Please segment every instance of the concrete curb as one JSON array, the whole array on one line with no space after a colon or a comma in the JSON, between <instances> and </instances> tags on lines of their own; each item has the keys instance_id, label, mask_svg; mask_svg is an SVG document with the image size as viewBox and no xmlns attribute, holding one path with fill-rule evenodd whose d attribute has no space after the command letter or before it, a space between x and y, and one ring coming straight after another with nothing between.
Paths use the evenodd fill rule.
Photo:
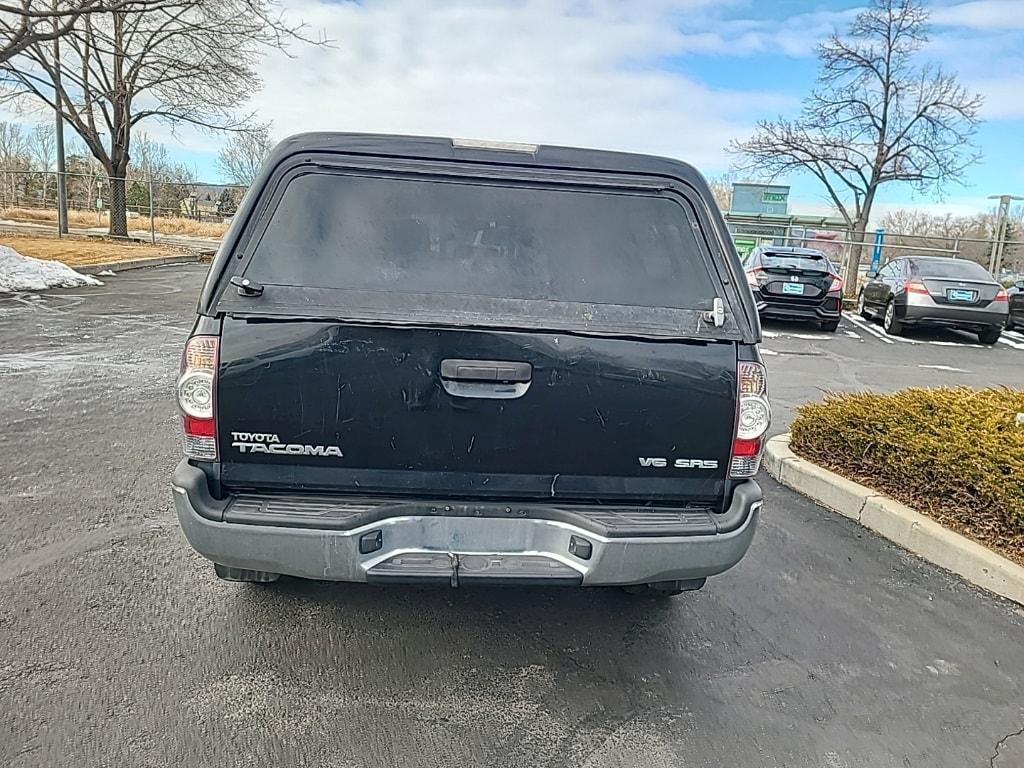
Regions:
<instances>
[{"instance_id":1,"label":"concrete curb","mask_svg":"<svg viewBox=\"0 0 1024 768\"><path fill-rule=\"evenodd\" d=\"M117 272L141 268L188 263L195 263L203 260L201 254L194 253L190 254L183 254L161 257L84 265L74 268L78 273L93 275L103 271Z\"/></svg>"},{"instance_id":2,"label":"concrete curb","mask_svg":"<svg viewBox=\"0 0 1024 768\"><path fill-rule=\"evenodd\" d=\"M944 527L930 518L890 498L795 455L789 448L790 434L785 434L769 440L765 451L764 462L766 470L781 483L812 499L821 505L855 521L924 559L959 575L969 582L1024 606L1024 568L975 542Z\"/></svg>"}]
</instances>

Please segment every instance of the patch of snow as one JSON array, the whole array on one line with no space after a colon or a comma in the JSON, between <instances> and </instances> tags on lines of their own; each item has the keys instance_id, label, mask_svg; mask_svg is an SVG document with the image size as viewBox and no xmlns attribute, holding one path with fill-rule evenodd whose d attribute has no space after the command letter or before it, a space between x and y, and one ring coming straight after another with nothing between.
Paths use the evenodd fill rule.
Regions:
<instances>
[{"instance_id":1,"label":"patch of snow","mask_svg":"<svg viewBox=\"0 0 1024 768\"><path fill-rule=\"evenodd\" d=\"M56 287L73 287L87 285L102 285L102 282L91 276L80 274L61 262L36 259L24 256L8 246L0 245L0 292L11 292L41 290Z\"/></svg>"},{"instance_id":2,"label":"patch of snow","mask_svg":"<svg viewBox=\"0 0 1024 768\"><path fill-rule=\"evenodd\" d=\"M107 270L103 270L97 273L99 276L110 277L115 276L114 272L108 269Z\"/></svg>"}]
</instances>

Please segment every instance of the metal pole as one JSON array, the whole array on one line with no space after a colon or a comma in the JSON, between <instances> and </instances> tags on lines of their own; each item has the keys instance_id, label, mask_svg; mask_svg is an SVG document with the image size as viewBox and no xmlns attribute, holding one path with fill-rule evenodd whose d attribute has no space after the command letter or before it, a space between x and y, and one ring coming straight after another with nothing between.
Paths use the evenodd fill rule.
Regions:
<instances>
[{"instance_id":1,"label":"metal pole","mask_svg":"<svg viewBox=\"0 0 1024 768\"><path fill-rule=\"evenodd\" d=\"M154 200L153 181L151 177L148 182L149 194L149 211L150 227L151 241L154 245L156 243L155 236Z\"/></svg>"},{"instance_id":2,"label":"metal pole","mask_svg":"<svg viewBox=\"0 0 1024 768\"><path fill-rule=\"evenodd\" d=\"M1009 209L1011 200L1024 200L1024 196L1004 195L991 195L988 199L998 199L997 217L989 264L989 271L998 281L1001 270L1002 259L1005 248L1005 241L1008 224Z\"/></svg>"},{"instance_id":3,"label":"metal pole","mask_svg":"<svg viewBox=\"0 0 1024 768\"><path fill-rule=\"evenodd\" d=\"M66 176L63 116L60 97L61 87L59 38L55 38L53 42L54 50L54 97L56 105L55 114L56 148L57 180L58 237L68 233L68 218L66 188ZM58 17L53 18L54 27L58 27ZM54 0L53 7L57 11L57 0Z\"/></svg>"}]
</instances>

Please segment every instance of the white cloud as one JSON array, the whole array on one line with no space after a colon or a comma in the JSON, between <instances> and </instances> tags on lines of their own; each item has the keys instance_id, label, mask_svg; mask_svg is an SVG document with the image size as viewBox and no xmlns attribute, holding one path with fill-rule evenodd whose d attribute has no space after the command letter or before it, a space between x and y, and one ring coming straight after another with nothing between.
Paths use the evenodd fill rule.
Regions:
<instances>
[{"instance_id":1,"label":"white cloud","mask_svg":"<svg viewBox=\"0 0 1024 768\"><path fill-rule=\"evenodd\" d=\"M292 0L287 9L336 41L332 49L293 47L294 60L275 53L260 68L265 87L255 94L252 105L263 119L272 119L277 136L305 130L352 130L516 140L644 151L681 157L706 168L724 168L728 162L723 150L729 139L750 131L750 112L785 109L793 102L778 95L738 89L720 92L662 66L665 58L685 52L694 42L687 34L687 14L699 14L709 0L687 0L627 5L614 2L553 2L509 0L429 4L413 0L371 0L362 4Z\"/></svg>"},{"instance_id":2,"label":"white cloud","mask_svg":"<svg viewBox=\"0 0 1024 768\"><path fill-rule=\"evenodd\" d=\"M947 26L966 27L979 30L1004 31L1011 30L1024 30L1024 9L1020 0L969 0L969 1L933 9L932 22L938 26Z\"/></svg>"}]
</instances>

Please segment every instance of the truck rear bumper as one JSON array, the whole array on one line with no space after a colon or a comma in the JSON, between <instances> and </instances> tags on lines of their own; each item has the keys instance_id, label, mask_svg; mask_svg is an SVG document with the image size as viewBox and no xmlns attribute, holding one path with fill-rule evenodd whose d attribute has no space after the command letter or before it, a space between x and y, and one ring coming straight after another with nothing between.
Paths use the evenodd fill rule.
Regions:
<instances>
[{"instance_id":1,"label":"truck rear bumper","mask_svg":"<svg viewBox=\"0 0 1024 768\"><path fill-rule=\"evenodd\" d=\"M762 503L761 489L751 480L736 487L730 508L723 514L672 515L677 530L651 523L617 526L612 522L592 523L568 509L542 505L466 503L446 507L442 502L404 500L367 517L365 506L345 518L354 524L338 523L337 505L326 505L317 513L304 504L289 525L289 515L260 506L259 514L233 512L233 500L218 501L209 496L204 472L182 461L174 473L173 492L179 522L192 548L211 561L232 567L311 579L362 582L372 581L541 583L575 585L625 585L678 580L699 580L731 568L744 556L752 541ZM643 535L645 525L650 527L651 535Z\"/></svg>"}]
</instances>

